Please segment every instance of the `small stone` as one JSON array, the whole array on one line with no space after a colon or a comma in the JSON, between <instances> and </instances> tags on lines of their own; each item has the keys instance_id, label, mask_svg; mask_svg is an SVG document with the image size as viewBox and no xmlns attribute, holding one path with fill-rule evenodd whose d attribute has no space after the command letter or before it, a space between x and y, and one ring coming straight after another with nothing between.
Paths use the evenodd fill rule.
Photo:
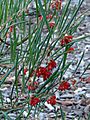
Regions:
<instances>
[{"instance_id":1,"label":"small stone","mask_svg":"<svg viewBox=\"0 0 90 120\"><path fill-rule=\"evenodd\" d=\"M82 88L79 88L73 92L76 94L81 91L82 91Z\"/></svg>"},{"instance_id":2,"label":"small stone","mask_svg":"<svg viewBox=\"0 0 90 120\"><path fill-rule=\"evenodd\" d=\"M58 91L56 92L55 93L56 98L58 98L59 100L60 96Z\"/></svg>"},{"instance_id":3,"label":"small stone","mask_svg":"<svg viewBox=\"0 0 90 120\"><path fill-rule=\"evenodd\" d=\"M39 116L40 120L46 120L46 113L40 113Z\"/></svg>"},{"instance_id":4,"label":"small stone","mask_svg":"<svg viewBox=\"0 0 90 120\"><path fill-rule=\"evenodd\" d=\"M84 112L88 114L89 112L90 114L90 104L86 106L84 110Z\"/></svg>"},{"instance_id":5,"label":"small stone","mask_svg":"<svg viewBox=\"0 0 90 120\"><path fill-rule=\"evenodd\" d=\"M6 101L9 103L12 101L8 98L6 98Z\"/></svg>"},{"instance_id":6,"label":"small stone","mask_svg":"<svg viewBox=\"0 0 90 120\"><path fill-rule=\"evenodd\" d=\"M66 93L68 94L61 95L60 98L73 98L75 96L71 94Z\"/></svg>"},{"instance_id":7,"label":"small stone","mask_svg":"<svg viewBox=\"0 0 90 120\"><path fill-rule=\"evenodd\" d=\"M4 88L0 88L0 91L6 91L7 89L5 86Z\"/></svg>"},{"instance_id":8,"label":"small stone","mask_svg":"<svg viewBox=\"0 0 90 120\"><path fill-rule=\"evenodd\" d=\"M77 95L83 95L87 92L85 91L81 91L76 94Z\"/></svg>"},{"instance_id":9,"label":"small stone","mask_svg":"<svg viewBox=\"0 0 90 120\"><path fill-rule=\"evenodd\" d=\"M25 110L23 113L24 118L25 116L26 118L28 114Z\"/></svg>"},{"instance_id":10,"label":"small stone","mask_svg":"<svg viewBox=\"0 0 90 120\"><path fill-rule=\"evenodd\" d=\"M53 107L49 104L46 102L45 101L45 105L50 111L55 109L53 108L55 107Z\"/></svg>"},{"instance_id":11,"label":"small stone","mask_svg":"<svg viewBox=\"0 0 90 120\"><path fill-rule=\"evenodd\" d=\"M12 113L9 113L8 116L10 116L11 119L14 120L16 119L16 114Z\"/></svg>"},{"instance_id":12,"label":"small stone","mask_svg":"<svg viewBox=\"0 0 90 120\"><path fill-rule=\"evenodd\" d=\"M86 93L86 97L89 98L90 98L90 93Z\"/></svg>"},{"instance_id":13,"label":"small stone","mask_svg":"<svg viewBox=\"0 0 90 120\"><path fill-rule=\"evenodd\" d=\"M55 113L49 113L49 117L52 118L54 118L56 116Z\"/></svg>"}]
</instances>

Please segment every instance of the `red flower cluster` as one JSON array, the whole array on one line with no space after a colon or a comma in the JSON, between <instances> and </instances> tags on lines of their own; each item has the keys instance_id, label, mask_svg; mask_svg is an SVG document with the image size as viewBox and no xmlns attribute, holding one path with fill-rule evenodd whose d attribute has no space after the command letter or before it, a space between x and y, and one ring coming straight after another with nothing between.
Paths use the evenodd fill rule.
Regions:
<instances>
[{"instance_id":1,"label":"red flower cluster","mask_svg":"<svg viewBox=\"0 0 90 120\"><path fill-rule=\"evenodd\" d=\"M47 66L47 70L49 71L56 67L56 62L54 60L50 60L50 61Z\"/></svg>"},{"instance_id":2,"label":"red flower cluster","mask_svg":"<svg viewBox=\"0 0 90 120\"><path fill-rule=\"evenodd\" d=\"M39 20L42 20L43 18L43 16L41 14L39 17Z\"/></svg>"},{"instance_id":3,"label":"red flower cluster","mask_svg":"<svg viewBox=\"0 0 90 120\"><path fill-rule=\"evenodd\" d=\"M50 22L49 24L50 28L53 28L55 26L55 22Z\"/></svg>"},{"instance_id":4,"label":"red flower cluster","mask_svg":"<svg viewBox=\"0 0 90 120\"><path fill-rule=\"evenodd\" d=\"M36 71L36 76L38 77L42 76L44 80L45 80L50 77L51 73L52 72L50 72L44 67L39 67Z\"/></svg>"},{"instance_id":5,"label":"red flower cluster","mask_svg":"<svg viewBox=\"0 0 90 120\"><path fill-rule=\"evenodd\" d=\"M25 76L28 70L26 67L24 70L24 74Z\"/></svg>"},{"instance_id":6,"label":"red flower cluster","mask_svg":"<svg viewBox=\"0 0 90 120\"><path fill-rule=\"evenodd\" d=\"M59 85L58 89L62 91L65 90L67 90L70 86L70 85L67 81L64 81Z\"/></svg>"},{"instance_id":7,"label":"red flower cluster","mask_svg":"<svg viewBox=\"0 0 90 120\"><path fill-rule=\"evenodd\" d=\"M6 35L6 38L10 38L10 34L13 30L14 26L10 26L9 31Z\"/></svg>"},{"instance_id":8,"label":"red flower cluster","mask_svg":"<svg viewBox=\"0 0 90 120\"><path fill-rule=\"evenodd\" d=\"M55 22L49 22L50 29L51 27L52 29L55 25ZM52 17L52 15L50 14L46 16L46 19L51 19ZM43 16L41 14L39 17L39 20L42 20L43 18Z\"/></svg>"},{"instance_id":9,"label":"red flower cluster","mask_svg":"<svg viewBox=\"0 0 90 120\"><path fill-rule=\"evenodd\" d=\"M30 82L28 86L28 87L29 92L31 90L35 90L37 88L38 84L38 82L34 82L34 85Z\"/></svg>"},{"instance_id":10,"label":"red flower cluster","mask_svg":"<svg viewBox=\"0 0 90 120\"><path fill-rule=\"evenodd\" d=\"M56 96L54 95L55 96L51 96L47 101L48 104L55 105L56 103Z\"/></svg>"},{"instance_id":11,"label":"red flower cluster","mask_svg":"<svg viewBox=\"0 0 90 120\"><path fill-rule=\"evenodd\" d=\"M51 19L52 17L52 15L50 14L46 16L46 19ZM42 20L43 18L43 16L41 14L39 17L39 20Z\"/></svg>"},{"instance_id":12,"label":"red flower cluster","mask_svg":"<svg viewBox=\"0 0 90 120\"><path fill-rule=\"evenodd\" d=\"M74 51L74 48L72 47L70 47L67 52L68 53L70 53Z\"/></svg>"},{"instance_id":13,"label":"red flower cluster","mask_svg":"<svg viewBox=\"0 0 90 120\"><path fill-rule=\"evenodd\" d=\"M60 10L61 8L61 2L62 4L61 0L53 0L52 4L51 5L52 10L53 8L57 10Z\"/></svg>"},{"instance_id":14,"label":"red flower cluster","mask_svg":"<svg viewBox=\"0 0 90 120\"><path fill-rule=\"evenodd\" d=\"M30 105L33 106L37 105L40 101L40 99L36 97L32 96L30 101Z\"/></svg>"},{"instance_id":15,"label":"red flower cluster","mask_svg":"<svg viewBox=\"0 0 90 120\"><path fill-rule=\"evenodd\" d=\"M71 80L73 86L76 84L76 80Z\"/></svg>"},{"instance_id":16,"label":"red flower cluster","mask_svg":"<svg viewBox=\"0 0 90 120\"><path fill-rule=\"evenodd\" d=\"M9 29L10 33L11 31L12 33L14 26L11 26Z\"/></svg>"},{"instance_id":17,"label":"red flower cluster","mask_svg":"<svg viewBox=\"0 0 90 120\"><path fill-rule=\"evenodd\" d=\"M50 14L46 16L46 19L52 19L52 15Z\"/></svg>"},{"instance_id":18,"label":"red flower cluster","mask_svg":"<svg viewBox=\"0 0 90 120\"><path fill-rule=\"evenodd\" d=\"M69 35L67 36L65 36L60 42L61 46L65 46L63 45L70 43L68 42L72 42L72 39L73 37Z\"/></svg>"},{"instance_id":19,"label":"red flower cluster","mask_svg":"<svg viewBox=\"0 0 90 120\"><path fill-rule=\"evenodd\" d=\"M36 76L38 77L42 76L44 80L48 79L50 77L51 73L50 71L55 67L56 67L56 62L54 60L50 60L50 61L47 66L48 67L39 67L36 71Z\"/></svg>"}]
</instances>

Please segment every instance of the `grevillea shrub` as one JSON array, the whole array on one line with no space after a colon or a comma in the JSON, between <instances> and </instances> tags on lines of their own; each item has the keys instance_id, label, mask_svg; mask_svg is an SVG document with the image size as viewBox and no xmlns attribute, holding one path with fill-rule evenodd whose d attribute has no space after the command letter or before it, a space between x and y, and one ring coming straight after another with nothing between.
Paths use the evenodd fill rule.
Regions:
<instances>
[{"instance_id":1,"label":"grevillea shrub","mask_svg":"<svg viewBox=\"0 0 90 120\"><path fill-rule=\"evenodd\" d=\"M0 66L2 69L0 76L1 76L0 81L0 119L11 119L8 114L13 112L17 112L16 120L23 118L23 113L26 112L26 119L30 119L30 116L33 110L35 115L41 113L39 112L44 112L46 104L55 107L55 104L59 106L61 112L61 116L63 120L65 119L62 110L62 106L56 102L58 99L56 93L64 94L62 93L71 89L71 83L72 83L73 87L76 83L75 79L70 83L68 80L64 79L64 76L67 72L70 66L74 60L70 61L67 59L69 54L75 54L74 43L79 42L90 36L89 34L79 36L75 36L74 32L75 33L78 27L81 23L83 19L83 14L79 16L78 12L84 0L79 0L78 4L74 6L70 5L72 0L67 0L64 5L62 0L44 0L44 3L40 0L34 0L36 1L30 0L0 0ZM2 90L7 80L11 80L9 101L9 105L4 101L4 97L1 90ZM73 77L77 70L84 55L83 53L81 58L74 71L73 74L71 72L71 78ZM56 119L60 111L56 111ZM19 100L23 97L22 101ZM5 72L2 71L5 69ZM4 105L7 104L7 106ZM82 75L83 75L85 70Z\"/></svg>"}]
</instances>

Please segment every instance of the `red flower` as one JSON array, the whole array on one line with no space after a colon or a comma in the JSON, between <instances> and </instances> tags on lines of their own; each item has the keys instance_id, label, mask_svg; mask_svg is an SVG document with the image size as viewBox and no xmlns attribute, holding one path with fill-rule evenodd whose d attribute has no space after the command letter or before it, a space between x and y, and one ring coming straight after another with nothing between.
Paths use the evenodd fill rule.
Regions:
<instances>
[{"instance_id":1,"label":"red flower","mask_svg":"<svg viewBox=\"0 0 90 120\"><path fill-rule=\"evenodd\" d=\"M70 43L68 42L72 42L72 38L74 37L67 35L69 36L65 36L60 42L61 46L65 46L63 45Z\"/></svg>"},{"instance_id":2,"label":"red flower","mask_svg":"<svg viewBox=\"0 0 90 120\"><path fill-rule=\"evenodd\" d=\"M70 47L67 52L68 53L75 51L74 50L74 48L72 47Z\"/></svg>"},{"instance_id":3,"label":"red flower","mask_svg":"<svg viewBox=\"0 0 90 120\"><path fill-rule=\"evenodd\" d=\"M73 86L76 84L76 80L71 80Z\"/></svg>"},{"instance_id":4,"label":"red flower","mask_svg":"<svg viewBox=\"0 0 90 120\"><path fill-rule=\"evenodd\" d=\"M50 77L51 73L52 72L47 71L42 75L44 80L48 79Z\"/></svg>"},{"instance_id":5,"label":"red flower","mask_svg":"<svg viewBox=\"0 0 90 120\"><path fill-rule=\"evenodd\" d=\"M42 20L43 18L43 16L41 14L39 17L39 20Z\"/></svg>"},{"instance_id":6,"label":"red flower","mask_svg":"<svg viewBox=\"0 0 90 120\"><path fill-rule=\"evenodd\" d=\"M25 76L28 70L26 67L24 70L24 74Z\"/></svg>"},{"instance_id":7,"label":"red flower","mask_svg":"<svg viewBox=\"0 0 90 120\"><path fill-rule=\"evenodd\" d=\"M64 39L66 44L69 44L67 43L72 42L72 36L65 36Z\"/></svg>"},{"instance_id":8,"label":"red flower","mask_svg":"<svg viewBox=\"0 0 90 120\"><path fill-rule=\"evenodd\" d=\"M39 77L44 74L47 70L45 67L39 67L36 71L36 76Z\"/></svg>"},{"instance_id":9,"label":"red flower","mask_svg":"<svg viewBox=\"0 0 90 120\"><path fill-rule=\"evenodd\" d=\"M53 28L55 26L55 22L50 22L49 24L50 28Z\"/></svg>"},{"instance_id":10,"label":"red flower","mask_svg":"<svg viewBox=\"0 0 90 120\"><path fill-rule=\"evenodd\" d=\"M46 19L51 19L52 17L52 15L50 14L46 16Z\"/></svg>"},{"instance_id":11,"label":"red flower","mask_svg":"<svg viewBox=\"0 0 90 120\"><path fill-rule=\"evenodd\" d=\"M65 44L65 40L63 38L60 42L61 46L64 46Z\"/></svg>"},{"instance_id":12,"label":"red flower","mask_svg":"<svg viewBox=\"0 0 90 120\"><path fill-rule=\"evenodd\" d=\"M37 105L40 101L40 99L36 97L32 96L30 101L30 105L33 106Z\"/></svg>"},{"instance_id":13,"label":"red flower","mask_svg":"<svg viewBox=\"0 0 90 120\"><path fill-rule=\"evenodd\" d=\"M53 66L49 64L47 67L47 70L50 71L54 68L51 67Z\"/></svg>"},{"instance_id":14,"label":"red flower","mask_svg":"<svg viewBox=\"0 0 90 120\"><path fill-rule=\"evenodd\" d=\"M35 90L35 87L30 85L28 85L28 90L30 91L31 90Z\"/></svg>"},{"instance_id":15,"label":"red flower","mask_svg":"<svg viewBox=\"0 0 90 120\"><path fill-rule=\"evenodd\" d=\"M54 95L55 96L51 96L47 101L48 104L55 105L56 103L56 96Z\"/></svg>"},{"instance_id":16,"label":"red flower","mask_svg":"<svg viewBox=\"0 0 90 120\"><path fill-rule=\"evenodd\" d=\"M67 90L70 86L70 85L67 81L64 81L59 85L58 89L62 91L65 90Z\"/></svg>"},{"instance_id":17,"label":"red flower","mask_svg":"<svg viewBox=\"0 0 90 120\"><path fill-rule=\"evenodd\" d=\"M35 81L34 84L36 87L38 84L38 82Z\"/></svg>"},{"instance_id":18,"label":"red flower","mask_svg":"<svg viewBox=\"0 0 90 120\"><path fill-rule=\"evenodd\" d=\"M55 8L58 10L62 9L61 8L61 1L57 1L55 4Z\"/></svg>"},{"instance_id":19,"label":"red flower","mask_svg":"<svg viewBox=\"0 0 90 120\"><path fill-rule=\"evenodd\" d=\"M32 82L31 84L31 80L28 86L28 90L30 91L31 90L35 90L37 88L38 84L39 83L35 81L33 86Z\"/></svg>"},{"instance_id":20,"label":"red flower","mask_svg":"<svg viewBox=\"0 0 90 120\"><path fill-rule=\"evenodd\" d=\"M51 7L52 9L56 7L55 6L52 2Z\"/></svg>"},{"instance_id":21,"label":"red flower","mask_svg":"<svg viewBox=\"0 0 90 120\"><path fill-rule=\"evenodd\" d=\"M50 77L51 73L51 72L48 71L47 68L43 67L39 67L36 71L36 76L38 77L42 76L44 80L48 79Z\"/></svg>"},{"instance_id":22,"label":"red flower","mask_svg":"<svg viewBox=\"0 0 90 120\"><path fill-rule=\"evenodd\" d=\"M65 36L64 39L72 39L74 37L70 35L67 36Z\"/></svg>"},{"instance_id":23,"label":"red flower","mask_svg":"<svg viewBox=\"0 0 90 120\"><path fill-rule=\"evenodd\" d=\"M56 62L54 60L50 60L50 62L48 64L47 69L48 71L54 69L52 68L56 67Z\"/></svg>"},{"instance_id":24,"label":"red flower","mask_svg":"<svg viewBox=\"0 0 90 120\"><path fill-rule=\"evenodd\" d=\"M12 26L9 28L10 32L14 31L13 30L14 26Z\"/></svg>"},{"instance_id":25,"label":"red flower","mask_svg":"<svg viewBox=\"0 0 90 120\"><path fill-rule=\"evenodd\" d=\"M56 1L53 0L52 5L51 3L51 8L53 8L57 10L60 10L61 8L61 0L54 0Z\"/></svg>"},{"instance_id":26,"label":"red flower","mask_svg":"<svg viewBox=\"0 0 90 120\"><path fill-rule=\"evenodd\" d=\"M52 17L52 15L50 14L46 16L46 19L51 19ZM42 20L43 18L43 16L41 14L39 17L39 20Z\"/></svg>"}]
</instances>

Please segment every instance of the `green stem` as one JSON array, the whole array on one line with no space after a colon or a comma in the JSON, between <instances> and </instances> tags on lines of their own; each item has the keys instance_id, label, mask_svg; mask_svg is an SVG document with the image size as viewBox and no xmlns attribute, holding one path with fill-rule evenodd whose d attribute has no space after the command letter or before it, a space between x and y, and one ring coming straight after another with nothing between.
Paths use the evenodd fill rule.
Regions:
<instances>
[{"instance_id":1,"label":"green stem","mask_svg":"<svg viewBox=\"0 0 90 120\"><path fill-rule=\"evenodd\" d=\"M65 65L67 58L67 52L64 53L64 54L62 67L61 69L62 69L66 66ZM61 71L61 74L60 79L61 81L64 71ZM66 46L65 51L67 51L68 47L69 46Z\"/></svg>"}]
</instances>

